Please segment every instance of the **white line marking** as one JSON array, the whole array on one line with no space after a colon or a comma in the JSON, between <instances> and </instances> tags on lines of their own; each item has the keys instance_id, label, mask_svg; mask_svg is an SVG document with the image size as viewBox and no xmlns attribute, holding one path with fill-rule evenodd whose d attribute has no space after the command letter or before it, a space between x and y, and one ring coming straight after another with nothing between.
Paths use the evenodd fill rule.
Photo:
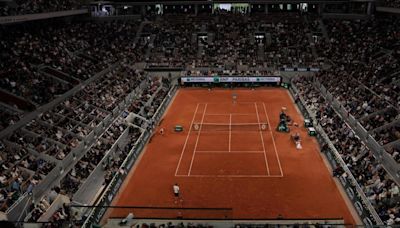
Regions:
<instances>
[{"instance_id":1,"label":"white line marking","mask_svg":"<svg viewBox=\"0 0 400 228\"><path fill-rule=\"evenodd\" d=\"M196 174L189 175L176 175L176 177L197 177L214 178L281 178L284 176L274 175L205 175L197 174Z\"/></svg>"},{"instance_id":2,"label":"white line marking","mask_svg":"<svg viewBox=\"0 0 400 228\"><path fill-rule=\"evenodd\" d=\"M176 169L175 176L177 175L181 162L181 161L183 157L184 152L189 138L191 130L192 130L193 123L194 121L198 110L199 104L197 104L195 111L193 115L193 117L190 125L189 130L187 134L187 136L183 147L179 161Z\"/></svg>"},{"instance_id":3,"label":"white line marking","mask_svg":"<svg viewBox=\"0 0 400 228\"><path fill-rule=\"evenodd\" d=\"M250 130L242 129L232 129L231 134L241 134L252 133L256 133L260 130L256 129L248 129ZM203 136L205 133L209 133L209 135L216 134L224 133L228 133L228 135L230 131L228 130L202 130L201 134L202 132ZM263 131L265 131L264 129Z\"/></svg>"},{"instance_id":4,"label":"white line marking","mask_svg":"<svg viewBox=\"0 0 400 228\"><path fill-rule=\"evenodd\" d=\"M229 153L231 150L231 139L232 125L232 116L230 113L230 117L229 130Z\"/></svg>"},{"instance_id":5,"label":"white line marking","mask_svg":"<svg viewBox=\"0 0 400 228\"><path fill-rule=\"evenodd\" d=\"M269 128L272 139L273 144L274 148L276 154L279 167L281 174L282 177L284 175L282 169L278 153L277 154L277 150L273 134L271 128ZM265 104L263 101L263 105L264 111L265 113L267 118L268 126L270 126L270 123L268 114L266 108Z\"/></svg>"},{"instance_id":6,"label":"white line marking","mask_svg":"<svg viewBox=\"0 0 400 228\"><path fill-rule=\"evenodd\" d=\"M191 171L195 155L198 144L199 139L201 132L202 127L202 123L203 123L208 104L206 102L205 106L204 111L202 116L201 125L200 125L196 141L192 157L188 173L189 176L191 173Z\"/></svg>"},{"instance_id":7,"label":"white line marking","mask_svg":"<svg viewBox=\"0 0 400 228\"><path fill-rule=\"evenodd\" d=\"M232 105L232 102L201 102L198 104L206 104L213 105L217 104L215 105L227 104ZM240 104L251 105L255 102L250 102L250 101L248 102L238 102L235 104Z\"/></svg>"},{"instance_id":8,"label":"white line marking","mask_svg":"<svg viewBox=\"0 0 400 228\"><path fill-rule=\"evenodd\" d=\"M268 163L266 153L265 146L263 138L262 132L260 128L260 125L259 126L259 132L262 143L263 150L265 163L266 165L268 175L270 175L270 172ZM260 124L260 119L259 117L258 110L256 102L254 102L255 109L257 116L258 124Z\"/></svg>"},{"instance_id":9,"label":"white line marking","mask_svg":"<svg viewBox=\"0 0 400 228\"><path fill-rule=\"evenodd\" d=\"M263 153L263 151L196 151L197 155L199 153Z\"/></svg>"},{"instance_id":10,"label":"white line marking","mask_svg":"<svg viewBox=\"0 0 400 228\"><path fill-rule=\"evenodd\" d=\"M253 116L256 114L252 113L236 113L224 114L218 113L214 114L210 113L212 114L206 114L206 116L227 116L232 115L236 116L234 115L243 116Z\"/></svg>"},{"instance_id":11,"label":"white line marking","mask_svg":"<svg viewBox=\"0 0 400 228\"><path fill-rule=\"evenodd\" d=\"M246 126L251 125L260 126L262 124L268 124L268 122L264 123L259 122L249 123L236 123L232 124L230 123L216 122L210 123L212 122L204 123L205 122L201 123L196 123L198 122L194 123L195 124L208 125L223 126L227 126L231 125L236 126Z\"/></svg>"}]
</instances>

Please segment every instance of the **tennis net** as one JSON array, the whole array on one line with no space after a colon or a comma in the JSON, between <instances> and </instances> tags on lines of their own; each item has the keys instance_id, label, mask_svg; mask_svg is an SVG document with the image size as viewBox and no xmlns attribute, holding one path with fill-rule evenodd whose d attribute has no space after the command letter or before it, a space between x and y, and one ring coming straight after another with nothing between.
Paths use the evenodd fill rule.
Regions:
<instances>
[{"instance_id":1,"label":"tennis net","mask_svg":"<svg viewBox=\"0 0 400 228\"><path fill-rule=\"evenodd\" d=\"M195 131L247 131L264 131L268 130L268 124L266 123L231 123L233 124L225 123L193 123L192 129Z\"/></svg>"}]
</instances>

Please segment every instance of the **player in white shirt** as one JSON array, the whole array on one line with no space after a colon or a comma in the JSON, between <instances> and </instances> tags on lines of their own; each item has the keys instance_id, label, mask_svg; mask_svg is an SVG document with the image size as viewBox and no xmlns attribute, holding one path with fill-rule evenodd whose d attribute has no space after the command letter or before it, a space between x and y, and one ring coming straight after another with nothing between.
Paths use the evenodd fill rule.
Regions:
<instances>
[{"instance_id":1,"label":"player in white shirt","mask_svg":"<svg viewBox=\"0 0 400 228\"><path fill-rule=\"evenodd\" d=\"M177 183L173 185L173 192L175 197L179 197L180 193L180 189Z\"/></svg>"}]
</instances>

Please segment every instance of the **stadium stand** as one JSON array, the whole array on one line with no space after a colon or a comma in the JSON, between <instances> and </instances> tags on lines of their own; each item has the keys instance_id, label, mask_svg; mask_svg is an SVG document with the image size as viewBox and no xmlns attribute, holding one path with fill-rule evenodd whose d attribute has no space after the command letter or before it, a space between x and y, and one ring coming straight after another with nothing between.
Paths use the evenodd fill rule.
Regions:
<instances>
[{"instance_id":1,"label":"stadium stand","mask_svg":"<svg viewBox=\"0 0 400 228\"><path fill-rule=\"evenodd\" d=\"M0 7L0 16L9 16L29 14L41 13L58 11L71 10L79 8L81 3L76 0L51 0L47 1L25 0L16 0L14 1L4 2Z\"/></svg>"},{"instance_id":2,"label":"stadium stand","mask_svg":"<svg viewBox=\"0 0 400 228\"><path fill-rule=\"evenodd\" d=\"M400 8L400 2L397 0L384 0L383 2L383 6L388 7L396 8Z\"/></svg>"},{"instance_id":3,"label":"stadium stand","mask_svg":"<svg viewBox=\"0 0 400 228\"><path fill-rule=\"evenodd\" d=\"M392 179L376 159L371 152L360 140L351 129L341 119L330 106L326 104L324 99L315 88L310 86L310 79L301 78L295 82L300 91L300 95L304 98L309 109L313 111L320 124L328 135L338 151L358 182L362 187L366 195L370 201L375 207L378 214L387 225L392 225L399 222L398 212L400 208L399 201L399 187ZM346 175L343 171L336 170L334 176Z\"/></svg>"},{"instance_id":4,"label":"stadium stand","mask_svg":"<svg viewBox=\"0 0 400 228\"><path fill-rule=\"evenodd\" d=\"M153 48L148 51L149 64L155 66L165 65L166 66L185 66L189 65L201 67L206 66L232 68L237 68L236 64L253 67L292 66L312 66L316 64L313 60L311 49L307 35L309 32L299 16L296 14L284 14L277 17L265 17L261 20L249 17L249 15L235 14L225 12L221 12L215 16L209 17L208 21L198 20L194 17L182 15L168 15L160 21L156 21L145 28L145 32L157 34L149 42ZM259 33L270 37L267 43L262 40L256 41L252 34ZM197 40L196 34L213 34L206 40ZM287 34L294 34L291 39L287 39Z\"/></svg>"},{"instance_id":5,"label":"stadium stand","mask_svg":"<svg viewBox=\"0 0 400 228\"><path fill-rule=\"evenodd\" d=\"M398 61L399 49L396 42L398 40L399 22L399 18L378 18L380 19L352 23L348 21L327 21L326 23L329 31L332 31L330 35L330 42L334 45L329 45L325 52L336 65L327 71L323 71L319 73L320 80L332 94L341 102L345 109L363 124L364 128L371 132L377 141L388 150L397 158L396 148L391 148L390 143L399 139L396 125L384 129L379 128L385 124L395 123L399 117L400 91L396 81L400 66ZM338 42L347 47L346 51L338 48ZM350 33L349 36L340 36L338 35L346 32ZM368 27L370 33L366 36L365 32Z\"/></svg>"},{"instance_id":6,"label":"stadium stand","mask_svg":"<svg viewBox=\"0 0 400 228\"><path fill-rule=\"evenodd\" d=\"M2 96L5 107L1 109L4 116L1 126L2 130L20 118L20 114L11 115L7 105L22 111L28 111L47 103L87 79L116 62L125 58L134 61L137 57L133 48L130 44L138 27L138 22L114 22L95 23L91 22L72 24L67 24L61 27L55 24L44 27L38 24L27 28L18 26L10 31L6 30L1 32L2 39L1 43L3 51L1 58L1 87L8 96ZM121 34L134 34L126 39ZM108 31L107 34L101 31Z\"/></svg>"}]
</instances>

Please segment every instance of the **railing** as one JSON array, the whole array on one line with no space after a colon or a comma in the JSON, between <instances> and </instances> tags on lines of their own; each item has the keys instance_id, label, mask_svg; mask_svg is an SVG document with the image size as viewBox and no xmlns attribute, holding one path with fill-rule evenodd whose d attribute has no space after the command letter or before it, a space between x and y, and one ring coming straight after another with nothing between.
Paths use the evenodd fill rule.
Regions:
<instances>
[{"instance_id":1,"label":"railing","mask_svg":"<svg viewBox=\"0 0 400 228\"><path fill-rule=\"evenodd\" d=\"M104 206L110 205L113 199L117 193L129 172L118 173L114 176L104 192L99 198L95 204L96 207L89 211L87 218L82 226L83 227L91 227L92 224L98 224L108 208ZM138 139L133 147L120 167L121 170L129 171L141 153L145 145L150 138L151 134L146 129ZM166 96L158 109L153 117L155 123L159 121L162 116L168 105L172 99L177 89L177 86L173 86L169 91L167 96Z\"/></svg>"},{"instance_id":2,"label":"railing","mask_svg":"<svg viewBox=\"0 0 400 228\"><path fill-rule=\"evenodd\" d=\"M25 193L6 211L8 221L18 221L29 213L29 209L28 205L30 204L31 200L32 197L26 193Z\"/></svg>"},{"instance_id":3,"label":"railing","mask_svg":"<svg viewBox=\"0 0 400 228\"><path fill-rule=\"evenodd\" d=\"M334 146L325 132L319 124L312 112L308 109L303 98L299 96L300 104L298 102L298 106L306 118L310 118L318 133L317 135L317 139L321 144L326 143L329 149L321 152L324 152L333 168L340 166L348 176L345 179L342 175L339 179L340 181L346 191L346 192L353 204L358 214L362 219L363 223L368 226L377 225L383 225L383 223L379 216L361 188L339 153ZM290 89L291 94L297 95L299 94L297 89L293 83ZM371 219L375 221L374 224Z\"/></svg>"},{"instance_id":4,"label":"railing","mask_svg":"<svg viewBox=\"0 0 400 228\"><path fill-rule=\"evenodd\" d=\"M24 126L32 120L36 118L39 114L50 110L60 103L64 101L82 89L82 87L98 79L104 75L117 67L117 64L113 64L106 69L98 73L84 82L65 93L61 96L55 99L49 103L40 107L36 110L28 114L22 119L14 125L10 126L2 131L0 133L0 138L4 137L10 134L14 131ZM70 164L75 161L74 156L81 154L81 152L89 143L93 141L94 137L93 138L87 137L72 151L67 156L63 161L56 165L56 167L49 173L46 176L33 190L33 194L32 197L29 197L29 201L36 201L42 197L45 192L49 190L52 186L56 184L67 166L66 164ZM12 221L16 221L21 213L20 208L24 205L21 205L23 200L18 200L8 209L6 213L9 220ZM95 127L89 135L96 135ZM22 199L28 199L26 196ZM92 141L87 141L90 139Z\"/></svg>"},{"instance_id":5,"label":"railing","mask_svg":"<svg viewBox=\"0 0 400 228\"><path fill-rule=\"evenodd\" d=\"M113 144L111 148L105 152L103 157L101 160L81 185L78 190L73 197L73 201L82 204L89 204L94 197L96 193L104 183L104 173L105 171L103 167L104 162L108 161L109 157L116 151L118 147L122 149L121 145L128 136L129 132L129 128L128 126Z\"/></svg>"},{"instance_id":6,"label":"railing","mask_svg":"<svg viewBox=\"0 0 400 228\"><path fill-rule=\"evenodd\" d=\"M359 121L344 108L338 100L334 98L332 94L315 78L314 83L316 88L320 88L321 95L329 102L334 109L339 115L360 138L362 141L373 153L376 159L381 163L383 167L396 183L400 186L400 167L397 163L385 150L368 132L359 122Z\"/></svg>"},{"instance_id":7,"label":"railing","mask_svg":"<svg viewBox=\"0 0 400 228\"><path fill-rule=\"evenodd\" d=\"M176 92L178 87L175 85L173 85L171 89L168 92L166 99L164 99L156 111L152 118L153 121L160 120L165 111L168 106L168 105L171 100L172 95Z\"/></svg>"}]
</instances>

